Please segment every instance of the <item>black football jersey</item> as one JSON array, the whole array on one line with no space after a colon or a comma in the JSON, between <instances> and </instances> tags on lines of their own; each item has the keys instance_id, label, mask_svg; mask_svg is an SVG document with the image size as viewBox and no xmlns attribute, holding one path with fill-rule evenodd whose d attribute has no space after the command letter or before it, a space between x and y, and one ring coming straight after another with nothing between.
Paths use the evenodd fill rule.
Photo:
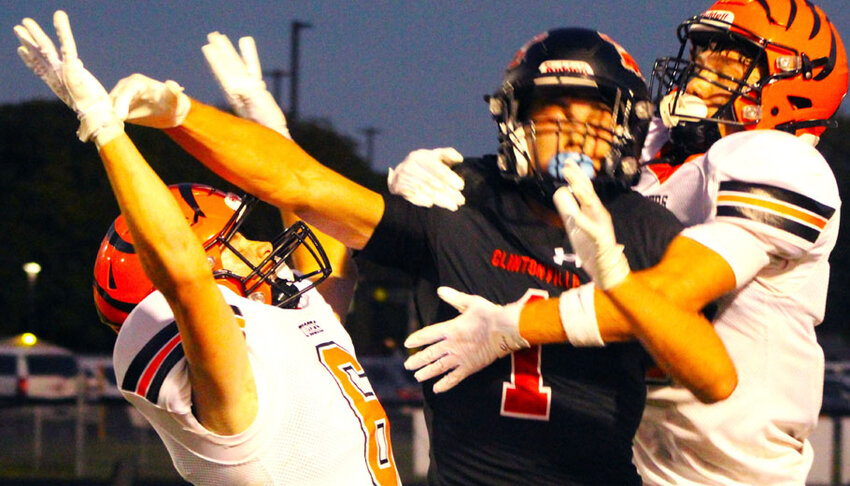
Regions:
<instances>
[{"instance_id":1,"label":"black football jersey","mask_svg":"<svg viewBox=\"0 0 850 486\"><path fill-rule=\"evenodd\" d=\"M433 394L430 381L424 384L427 420L431 442L429 484L594 484L641 484L632 462L632 439L642 414L645 398L644 370L647 356L638 343L621 343L598 348L577 348L567 344L535 346L501 358L444 394ZM448 286L504 305L522 297L528 289L538 289L541 296L553 296L591 280L575 263L575 257L563 228L545 223L531 211L517 184L501 179L491 158L467 160L461 169L467 183L467 204L454 212L437 208L419 208L396 196L385 196L385 214L367 245L356 258L400 269L414 276L417 318L423 326L456 317L456 310L436 297L437 286ZM634 191L616 191L603 201L611 214L619 243L623 244L632 269L643 269L659 261L667 245L682 227L673 215Z\"/></svg>"}]
</instances>

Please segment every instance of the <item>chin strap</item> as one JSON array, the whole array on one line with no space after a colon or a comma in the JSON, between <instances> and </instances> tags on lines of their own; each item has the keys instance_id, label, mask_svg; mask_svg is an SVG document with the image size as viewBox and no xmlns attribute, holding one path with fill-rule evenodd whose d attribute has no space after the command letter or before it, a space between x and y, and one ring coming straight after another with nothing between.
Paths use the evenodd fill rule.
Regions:
<instances>
[{"instance_id":1,"label":"chin strap","mask_svg":"<svg viewBox=\"0 0 850 486\"><path fill-rule=\"evenodd\" d=\"M704 153L721 137L717 121L704 120L698 121L681 122L675 126L670 131L670 140L673 146L672 157L677 160L684 160L691 155Z\"/></svg>"}]
</instances>

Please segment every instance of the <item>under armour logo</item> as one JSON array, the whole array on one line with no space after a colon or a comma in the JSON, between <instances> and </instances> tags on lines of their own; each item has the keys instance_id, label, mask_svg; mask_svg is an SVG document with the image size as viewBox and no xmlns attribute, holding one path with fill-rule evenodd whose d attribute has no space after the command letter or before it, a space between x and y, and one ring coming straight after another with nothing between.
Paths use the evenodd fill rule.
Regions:
<instances>
[{"instance_id":1,"label":"under armour logo","mask_svg":"<svg viewBox=\"0 0 850 486\"><path fill-rule=\"evenodd\" d=\"M565 253L562 247L558 247L554 249L555 253L553 257L554 263L560 266L567 262L575 263L577 267L581 267L581 264L579 260L577 255L573 253Z\"/></svg>"}]
</instances>

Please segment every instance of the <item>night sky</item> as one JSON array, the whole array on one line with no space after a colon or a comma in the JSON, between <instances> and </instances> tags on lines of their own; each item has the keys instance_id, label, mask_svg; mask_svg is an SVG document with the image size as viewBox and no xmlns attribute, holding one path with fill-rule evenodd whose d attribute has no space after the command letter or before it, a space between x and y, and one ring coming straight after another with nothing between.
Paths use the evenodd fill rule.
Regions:
<instances>
[{"instance_id":1,"label":"night sky","mask_svg":"<svg viewBox=\"0 0 850 486\"><path fill-rule=\"evenodd\" d=\"M0 86L0 103L11 103L53 96L46 86L29 72L14 52L18 44L11 28L25 16L35 18L55 40L51 12L60 7L68 12L82 61L109 90L120 78L137 71L158 79L174 79L184 86L188 94L209 104L224 103L200 51L208 32L218 30L235 40L242 35L254 35L264 69L290 69L290 24L296 20L312 24L312 28L301 30L298 112L302 118L326 118L339 131L358 141L365 155L364 128L376 128L374 168L382 170L400 161L411 149L452 145L468 156L495 151L496 130L481 97L497 88L505 66L519 47L536 34L553 27L576 26L595 28L610 35L632 53L647 77L655 57L674 54L678 47L674 29L682 20L709 7L709 0L667 0L648 2L589 0L486 2L436 0L420 1L221 1L186 2L144 1L7 1L0 2L0 62L4 66ZM846 0L823 0L816 3L824 9L844 36L850 40L850 9ZM290 86L285 78L282 84L282 103L288 108ZM636 7L636 3L651 4L653 8ZM75 143L73 134L68 134L69 143Z\"/></svg>"}]
</instances>

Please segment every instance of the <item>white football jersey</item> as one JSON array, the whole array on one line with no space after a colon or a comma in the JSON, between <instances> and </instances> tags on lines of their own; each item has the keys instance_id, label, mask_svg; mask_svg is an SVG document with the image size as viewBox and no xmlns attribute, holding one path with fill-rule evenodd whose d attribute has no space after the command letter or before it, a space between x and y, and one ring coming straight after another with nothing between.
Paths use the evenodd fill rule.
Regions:
<instances>
[{"instance_id":1,"label":"white football jersey","mask_svg":"<svg viewBox=\"0 0 850 486\"><path fill-rule=\"evenodd\" d=\"M149 420L165 444L180 475L191 483L211 485L274 484L316 485L400 485L391 447L389 424L386 415L354 354L351 339L318 292L312 290L302 295L299 309L284 309L250 301L220 286L243 328L257 387L259 404L257 417L248 429L234 436L221 436L206 430L193 415L188 368L172 312L161 293L155 292L142 301L132 312L122 327L115 345L113 357L118 383L123 395Z\"/></svg>"},{"instance_id":2,"label":"white football jersey","mask_svg":"<svg viewBox=\"0 0 850 486\"><path fill-rule=\"evenodd\" d=\"M710 405L703 404L682 386L650 386L646 409L635 440L635 462L646 485L804 485L813 458L808 436L817 423L822 397L824 358L813 328L823 320L829 273L828 257L837 240L840 200L835 179L826 161L812 146L790 134L768 130L744 132L728 136L715 143L708 153L683 164L665 179L654 178L648 170L642 187L651 195L662 195L666 205L689 226L683 233L721 255L731 265L738 283L736 290L722 298L713 322L739 373L737 387L729 399Z\"/></svg>"}]
</instances>

